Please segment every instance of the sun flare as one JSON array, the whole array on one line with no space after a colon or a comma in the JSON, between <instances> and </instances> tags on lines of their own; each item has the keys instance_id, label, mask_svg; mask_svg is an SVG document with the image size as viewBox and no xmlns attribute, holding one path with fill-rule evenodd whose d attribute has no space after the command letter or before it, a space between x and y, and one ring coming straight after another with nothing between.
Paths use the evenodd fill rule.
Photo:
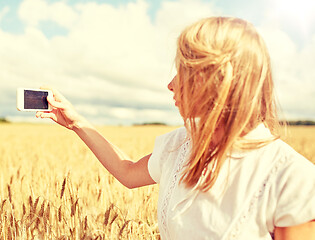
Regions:
<instances>
[{"instance_id":1,"label":"sun flare","mask_svg":"<svg viewBox=\"0 0 315 240\"><path fill-rule=\"evenodd\" d=\"M315 1L313 0L277 0L273 1L273 6L274 10L278 17L283 18L289 18L292 20L296 21L297 24L302 28L306 28L314 21L315 17L314 13L315 9Z\"/></svg>"}]
</instances>

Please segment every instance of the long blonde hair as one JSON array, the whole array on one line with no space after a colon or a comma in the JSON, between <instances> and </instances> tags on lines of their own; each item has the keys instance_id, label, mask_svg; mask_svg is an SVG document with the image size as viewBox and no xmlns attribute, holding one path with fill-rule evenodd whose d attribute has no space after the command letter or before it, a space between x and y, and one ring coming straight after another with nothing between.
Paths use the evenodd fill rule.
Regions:
<instances>
[{"instance_id":1,"label":"long blonde hair","mask_svg":"<svg viewBox=\"0 0 315 240\"><path fill-rule=\"evenodd\" d=\"M233 148L246 150L257 148L267 143L271 139L264 139L253 141L247 140L243 137L259 124L264 123L270 130L273 135L277 137L276 129L279 124L277 119L269 55L265 44L261 37L250 23L240 19L223 17L213 17L201 20L185 29L178 38L178 46L176 58L177 77L175 81L180 93L180 101L179 108L187 128L189 129L192 142L192 149L189 161L184 170L181 180L189 187L196 186L202 175L206 177L198 187L202 191L208 191L213 185L225 160ZM214 142L219 128L225 132L219 140Z\"/></svg>"}]
</instances>

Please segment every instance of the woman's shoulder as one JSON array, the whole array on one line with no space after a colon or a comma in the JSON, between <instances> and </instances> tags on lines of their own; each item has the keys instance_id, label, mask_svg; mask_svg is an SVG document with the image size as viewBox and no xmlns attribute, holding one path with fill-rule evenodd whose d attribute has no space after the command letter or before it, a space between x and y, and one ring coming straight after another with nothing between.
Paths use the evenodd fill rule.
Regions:
<instances>
[{"instance_id":1,"label":"woman's shoulder","mask_svg":"<svg viewBox=\"0 0 315 240\"><path fill-rule=\"evenodd\" d=\"M183 141L187 136L187 132L185 127L179 127L169 132L164 134L157 137L157 140L160 142L164 142L162 143L168 144L172 142L176 142Z\"/></svg>"},{"instance_id":2,"label":"woman's shoulder","mask_svg":"<svg viewBox=\"0 0 315 240\"><path fill-rule=\"evenodd\" d=\"M179 144L178 143L182 141L186 138L186 129L183 127L176 129L172 131L159 136L156 138L154 148L151 156L148 163L148 169L151 176L155 181L155 182L159 183L162 174L162 170L164 166L165 162L168 162L168 159L172 159L177 152ZM174 161L169 161L170 163L174 163ZM166 170L168 171L171 169L169 168ZM165 170L164 173L165 175Z\"/></svg>"},{"instance_id":3,"label":"woman's shoulder","mask_svg":"<svg viewBox=\"0 0 315 240\"><path fill-rule=\"evenodd\" d=\"M279 187L279 182L283 182L285 186L294 186L294 184L286 184L292 181L301 183L306 182L310 183L315 181L315 165L308 159L301 154L297 152L294 148L282 140L278 139L258 151L256 156L259 155L257 164L257 171L262 171L265 169L269 169L268 174L269 177L274 176Z\"/></svg>"},{"instance_id":4,"label":"woman's shoulder","mask_svg":"<svg viewBox=\"0 0 315 240\"><path fill-rule=\"evenodd\" d=\"M298 152L291 146L285 142L281 140L277 140L275 143L276 148L280 154L280 161L284 163L283 166L283 170L287 172L291 172L292 175L297 176L297 174L313 176L313 177L315 181L315 165L308 159L304 156Z\"/></svg>"},{"instance_id":5,"label":"woman's shoulder","mask_svg":"<svg viewBox=\"0 0 315 240\"><path fill-rule=\"evenodd\" d=\"M287 143L280 139L278 139L273 142L270 147L276 155L279 155L282 161L285 161L289 163L296 162L305 162L305 163L313 165L310 160L307 159L301 154L291 146Z\"/></svg>"},{"instance_id":6,"label":"woman's shoulder","mask_svg":"<svg viewBox=\"0 0 315 240\"><path fill-rule=\"evenodd\" d=\"M173 156L177 154L180 149L180 147L184 144L187 139L187 136L185 127L181 127L172 131L159 136L156 138L153 153L154 156L158 156L164 159L164 160L171 156Z\"/></svg>"},{"instance_id":7,"label":"woman's shoulder","mask_svg":"<svg viewBox=\"0 0 315 240\"><path fill-rule=\"evenodd\" d=\"M293 148L281 139L277 139L262 147L251 151L247 153L243 154L232 154L232 162L236 167L236 169L242 169L242 173L247 173L250 168L253 173L250 181L254 183L254 178L258 182L264 181L264 179L269 179L274 178L278 179L277 181L291 178L312 179L315 181L315 165L311 161L307 159L299 153Z\"/></svg>"}]
</instances>

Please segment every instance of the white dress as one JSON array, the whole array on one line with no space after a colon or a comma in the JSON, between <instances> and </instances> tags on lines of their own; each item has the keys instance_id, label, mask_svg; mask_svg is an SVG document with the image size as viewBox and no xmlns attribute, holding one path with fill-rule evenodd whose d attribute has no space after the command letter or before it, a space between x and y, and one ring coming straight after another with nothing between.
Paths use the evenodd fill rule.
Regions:
<instances>
[{"instance_id":1,"label":"white dress","mask_svg":"<svg viewBox=\"0 0 315 240\"><path fill-rule=\"evenodd\" d=\"M190 141L186 138L186 128L179 128L167 134L157 137L152 155L148 163L148 169L151 176L160 185L158 205L158 218L160 234L162 239L197 240L201 239L222 240L238 239L243 240L252 240L271 239L275 226L281 227L297 225L315 219L315 165L306 159L281 140L277 140L259 149L244 153L235 153L226 160L213 187L206 193L187 188L179 182L184 165L188 158L190 150ZM249 138L261 139L271 136L269 130L262 124L246 136Z\"/></svg>"}]
</instances>

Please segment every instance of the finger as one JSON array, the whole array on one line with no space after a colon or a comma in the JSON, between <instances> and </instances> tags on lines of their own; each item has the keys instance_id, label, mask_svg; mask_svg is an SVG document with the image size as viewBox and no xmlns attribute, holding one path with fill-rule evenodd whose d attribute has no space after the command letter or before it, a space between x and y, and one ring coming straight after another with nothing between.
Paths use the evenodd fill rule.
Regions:
<instances>
[{"instance_id":1,"label":"finger","mask_svg":"<svg viewBox=\"0 0 315 240\"><path fill-rule=\"evenodd\" d=\"M44 116L45 112L38 111L40 112L36 112L36 117L39 118L45 118L45 114Z\"/></svg>"},{"instance_id":2,"label":"finger","mask_svg":"<svg viewBox=\"0 0 315 240\"><path fill-rule=\"evenodd\" d=\"M43 118L41 119L48 118L54 120L52 121L57 121L57 118L55 114L50 112L37 112L36 115L37 118Z\"/></svg>"},{"instance_id":3,"label":"finger","mask_svg":"<svg viewBox=\"0 0 315 240\"><path fill-rule=\"evenodd\" d=\"M53 95L56 100L63 101L67 101L67 100L56 88L49 86L41 86L40 89L47 90L48 90L52 91Z\"/></svg>"},{"instance_id":4,"label":"finger","mask_svg":"<svg viewBox=\"0 0 315 240\"><path fill-rule=\"evenodd\" d=\"M65 109L65 104L60 102L55 101L55 100L52 96L48 96L47 99L47 100L52 107L60 109Z\"/></svg>"}]
</instances>

